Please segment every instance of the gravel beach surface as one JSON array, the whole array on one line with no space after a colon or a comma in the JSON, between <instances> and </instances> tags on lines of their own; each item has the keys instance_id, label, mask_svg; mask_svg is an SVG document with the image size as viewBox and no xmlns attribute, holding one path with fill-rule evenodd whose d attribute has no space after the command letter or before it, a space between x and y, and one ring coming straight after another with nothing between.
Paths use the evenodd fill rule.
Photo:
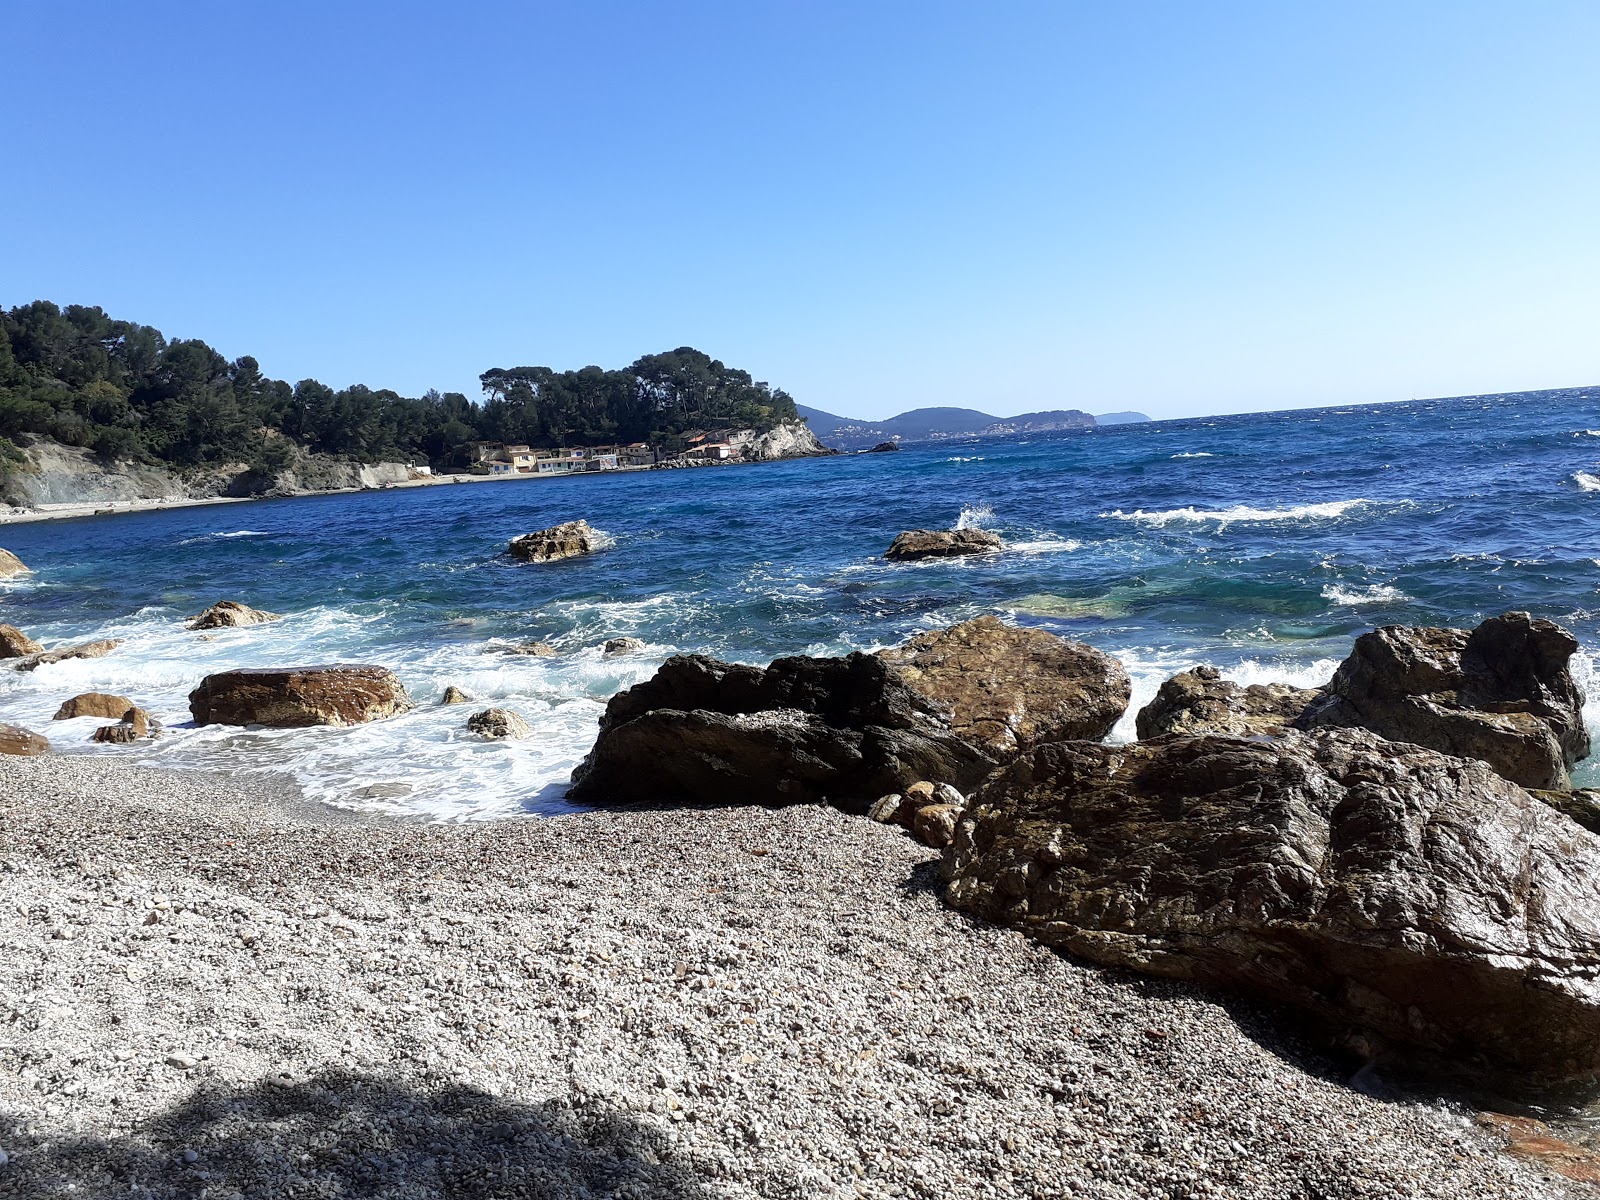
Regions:
<instances>
[{"instance_id":1,"label":"gravel beach surface","mask_svg":"<svg viewBox=\"0 0 1600 1200\"><path fill-rule=\"evenodd\" d=\"M606 812L448 827L326 814L267 784L49 755L0 761L0 1196L273 1197L1364 1197L1534 1197L1594 1194L1507 1157L1459 1111L1373 1099L1343 1085L1347 1068L1310 1051L1276 1015L1184 987L1095 969L943 908L935 891L934 854L892 828L818 808Z\"/></svg>"}]
</instances>

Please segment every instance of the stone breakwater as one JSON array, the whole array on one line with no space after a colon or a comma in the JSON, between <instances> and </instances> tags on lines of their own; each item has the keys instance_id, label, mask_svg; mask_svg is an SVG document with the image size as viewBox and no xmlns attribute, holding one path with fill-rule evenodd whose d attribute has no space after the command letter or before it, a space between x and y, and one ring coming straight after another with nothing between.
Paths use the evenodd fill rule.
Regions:
<instances>
[{"instance_id":1,"label":"stone breakwater","mask_svg":"<svg viewBox=\"0 0 1600 1200\"><path fill-rule=\"evenodd\" d=\"M300 1196L305 1195L635 1197L1203 1197L1208 1198L1573 1197L1590 1193L1499 1151L1504 1140L1439 1107L1374 1099L1343 1085L1347 1067L1321 1057L1270 1013L1181 984L1104 971L944 907L935 890L936 855L890 828L819 806L616 812L458 826L331 818L285 795L195 773L162 773L111 762L52 757L0 761L0 1047L0 1196Z\"/></svg>"}]
</instances>

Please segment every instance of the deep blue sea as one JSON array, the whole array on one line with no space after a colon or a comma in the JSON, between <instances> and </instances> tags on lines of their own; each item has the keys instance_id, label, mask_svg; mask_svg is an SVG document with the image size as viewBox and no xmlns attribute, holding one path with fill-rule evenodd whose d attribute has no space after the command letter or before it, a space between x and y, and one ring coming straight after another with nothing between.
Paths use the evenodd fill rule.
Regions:
<instances>
[{"instance_id":1,"label":"deep blue sea","mask_svg":"<svg viewBox=\"0 0 1600 1200\"><path fill-rule=\"evenodd\" d=\"M1136 681L1134 705L1113 737L1131 736L1132 714L1170 673L1206 661L1240 681L1324 682L1359 632L1389 622L1469 625L1495 612L1521 607L1572 627L1586 648L1579 669L1593 696L1592 657L1600 646L1600 388L1152 423L764 465L488 483L245 503L0 527L0 541L37 571L0 589L0 618L47 642L119 636L127 644L110 657L0 675L0 719L47 732L61 750L192 768L291 773L310 795L334 804L454 820L556 810L570 770L591 745L604 701L680 650L757 664L788 653L827 654L892 645L919 631L989 612L1087 642L1121 657ZM420 707L405 717L350 729L255 731L191 726L185 695L204 674L230 666L368 661L397 669ZM169 733L148 747L97 747L87 740L96 720L50 721L61 700L85 689L121 692L152 709ZM879 557L899 530L963 523L1001 532L1009 549L981 558L897 566ZM549 565L514 565L501 555L511 536L582 516L612 539L597 556ZM461 729L469 709L432 707L447 684L524 714L535 734L521 743L485 743ZM221 632L210 642L184 630L182 619L225 597L286 614L281 625ZM496 646L534 638L552 641L562 655L537 660L496 653ZM647 654L603 660L599 643L624 634L644 639Z\"/></svg>"}]
</instances>

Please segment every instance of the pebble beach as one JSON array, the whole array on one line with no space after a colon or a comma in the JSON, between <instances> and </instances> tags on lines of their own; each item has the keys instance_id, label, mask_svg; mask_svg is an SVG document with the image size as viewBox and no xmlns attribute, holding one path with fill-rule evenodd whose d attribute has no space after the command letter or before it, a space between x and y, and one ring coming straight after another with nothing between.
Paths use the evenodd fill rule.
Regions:
<instances>
[{"instance_id":1,"label":"pebble beach","mask_svg":"<svg viewBox=\"0 0 1600 1200\"><path fill-rule=\"evenodd\" d=\"M894 829L820 807L594 811L448 826L334 812L271 784L59 755L0 763L0 1196L283 1197L291 1196L810 1197L1544 1197L1591 1193L1504 1154L1463 1109L1375 1098L1347 1085L1350 1066L1321 1056L1279 1014L1190 988L1095 968L944 908L937 895L937 855Z\"/></svg>"}]
</instances>

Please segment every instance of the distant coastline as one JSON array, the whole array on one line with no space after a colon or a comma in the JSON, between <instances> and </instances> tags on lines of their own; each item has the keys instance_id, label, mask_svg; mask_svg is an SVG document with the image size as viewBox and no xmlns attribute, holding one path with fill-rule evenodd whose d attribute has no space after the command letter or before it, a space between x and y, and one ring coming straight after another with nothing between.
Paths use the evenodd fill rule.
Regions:
<instances>
[{"instance_id":1,"label":"distant coastline","mask_svg":"<svg viewBox=\"0 0 1600 1200\"><path fill-rule=\"evenodd\" d=\"M1098 416L1077 409L1036 411L1004 418L972 409L945 407L913 409L882 420L855 419L798 404L795 409L824 444L843 450L867 449L887 441L906 444L947 441L970 437L995 437L1021 434L1086 430L1100 426L1147 422L1151 419L1138 412L1117 412Z\"/></svg>"}]
</instances>

